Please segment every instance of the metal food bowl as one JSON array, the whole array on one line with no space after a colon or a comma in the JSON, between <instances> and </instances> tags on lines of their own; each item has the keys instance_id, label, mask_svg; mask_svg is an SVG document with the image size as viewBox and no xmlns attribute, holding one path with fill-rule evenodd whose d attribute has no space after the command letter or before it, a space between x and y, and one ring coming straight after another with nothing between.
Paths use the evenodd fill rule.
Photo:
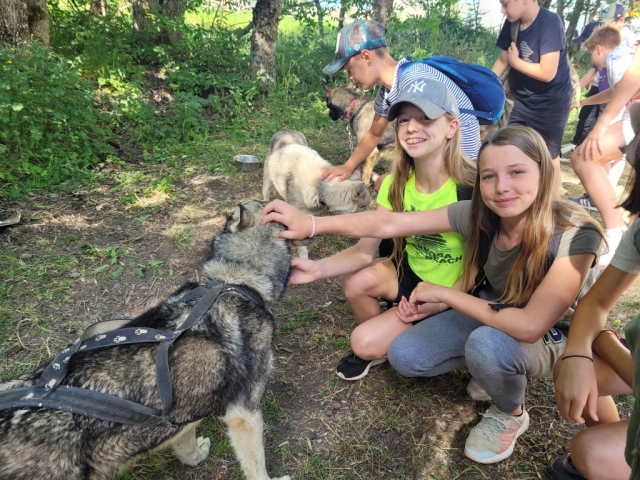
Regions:
<instances>
[{"instance_id":1,"label":"metal food bowl","mask_svg":"<svg viewBox=\"0 0 640 480\"><path fill-rule=\"evenodd\" d=\"M235 155L233 159L237 167L242 170L247 171L252 171L257 170L261 167L262 163L262 159L260 157L252 155Z\"/></svg>"}]
</instances>

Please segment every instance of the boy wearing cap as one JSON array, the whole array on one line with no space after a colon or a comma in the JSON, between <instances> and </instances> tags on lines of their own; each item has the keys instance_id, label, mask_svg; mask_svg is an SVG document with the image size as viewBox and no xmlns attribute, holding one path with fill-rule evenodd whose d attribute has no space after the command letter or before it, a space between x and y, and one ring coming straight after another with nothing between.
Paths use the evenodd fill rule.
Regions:
<instances>
[{"instance_id":1,"label":"boy wearing cap","mask_svg":"<svg viewBox=\"0 0 640 480\"><path fill-rule=\"evenodd\" d=\"M603 11L602 23L606 26L611 26L620 32L621 36L620 46L635 50L636 46L636 37L625 24L626 14L626 8L622 5L618 3L612 3L606 7Z\"/></svg>"},{"instance_id":2,"label":"boy wearing cap","mask_svg":"<svg viewBox=\"0 0 640 480\"><path fill-rule=\"evenodd\" d=\"M341 29L338 36L335 59L322 70L325 74L330 75L344 69L351 82L367 91L380 84L374 105L375 115L370 130L366 133L345 164L328 168L323 174L323 179L327 181L336 177L342 180L349 178L353 171L373 150L381 139L388 124L387 115L391 104L395 102L400 90L418 78L428 77L444 83L455 99L460 109L473 109L473 105L466 94L448 77L429 65L417 62L403 70L403 65L410 62L409 57L397 61L389 54L385 38L386 27L374 21L358 19ZM476 159L480 144L480 130L477 118L469 114L460 114L461 151L469 158Z\"/></svg>"},{"instance_id":3,"label":"boy wearing cap","mask_svg":"<svg viewBox=\"0 0 640 480\"><path fill-rule=\"evenodd\" d=\"M632 141L635 134L629 115L625 115L626 109L622 108L611 122L607 137L601 150L601 155L588 162L580 149L575 150L571 156L572 166L587 192L588 197L571 198L586 208L599 211L603 219L608 247L608 252L600 256L600 268L604 268L609 264L626 228L625 223L618 205L616 192L607 178L605 167L622 156L624 147ZM606 67L608 81L611 88L583 100L583 105L595 105L608 102L612 96L616 85L621 79L631 63L633 52L627 48L620 46L621 36L619 31L613 27L602 27L593 33L583 46L590 52L593 63L599 68Z\"/></svg>"},{"instance_id":4,"label":"boy wearing cap","mask_svg":"<svg viewBox=\"0 0 640 480\"><path fill-rule=\"evenodd\" d=\"M502 12L506 18L496 44L502 50L492 69L499 77L511 65L510 79L511 91L515 93L515 102L508 125L521 125L533 128L545 139L551 153L555 170L553 191L556 196L560 196L562 189L560 164L559 160L563 133L568 119L573 92L566 52L567 45L563 25L558 15L540 7L536 0L501 0ZM511 24L519 21L517 45L511 41Z\"/></svg>"}]
</instances>

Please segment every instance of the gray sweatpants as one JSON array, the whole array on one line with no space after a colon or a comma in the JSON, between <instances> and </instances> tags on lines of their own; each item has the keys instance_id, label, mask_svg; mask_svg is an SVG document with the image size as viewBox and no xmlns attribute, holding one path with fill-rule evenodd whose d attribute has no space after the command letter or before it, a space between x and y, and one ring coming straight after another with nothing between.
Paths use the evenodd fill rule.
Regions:
<instances>
[{"instance_id":1,"label":"gray sweatpants","mask_svg":"<svg viewBox=\"0 0 640 480\"><path fill-rule=\"evenodd\" d=\"M551 375L554 364L566 347L566 337L558 330L553 328L534 344L523 343L495 328L487 326L455 310L451 309L426 319L396 337L392 342L388 351L389 362L401 375L409 377L429 377L439 375L466 366L473 377L491 397L498 408L504 412L511 412L523 405L527 376L538 377ZM481 298L495 298L495 294L482 291ZM500 309L499 315L508 316L511 308Z\"/></svg>"}]
</instances>

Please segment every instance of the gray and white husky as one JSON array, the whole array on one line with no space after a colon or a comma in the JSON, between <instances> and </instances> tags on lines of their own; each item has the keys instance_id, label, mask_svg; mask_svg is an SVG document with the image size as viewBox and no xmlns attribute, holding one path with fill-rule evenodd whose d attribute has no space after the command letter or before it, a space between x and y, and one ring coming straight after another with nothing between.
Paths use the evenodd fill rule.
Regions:
<instances>
[{"instance_id":1,"label":"gray and white husky","mask_svg":"<svg viewBox=\"0 0 640 480\"><path fill-rule=\"evenodd\" d=\"M371 202L371 195L367 186L358 178L359 173L354 172L351 178L340 182L337 178L327 182L320 179L322 171L331 164L308 146L306 138L300 131L284 130L278 132L272 137L268 154L265 160L263 182L263 200L267 201L275 190L284 200L300 210L311 215L333 215L353 213L365 210ZM299 248L300 256L306 258L306 248Z\"/></svg>"},{"instance_id":2,"label":"gray and white husky","mask_svg":"<svg viewBox=\"0 0 640 480\"><path fill-rule=\"evenodd\" d=\"M208 280L239 286L240 292L231 290L222 293L197 322L173 343L167 356L173 393L173 406L168 415L169 425L151 426L117 423L52 409L38 408L15 408L0 410L0 480L24 480L102 479L112 476L134 457L159 447L171 445L178 458L186 465L196 466L208 457L210 445L209 439L196 438L196 424L208 415L220 415L228 427L228 433L246 478L253 480L268 480L263 443L263 420L261 405L272 369L272 342L275 328L274 319L267 306L283 294L290 271L290 252L285 240L277 237L283 226L275 223L259 225L263 203L252 200L238 206L228 220L224 232L214 239L210 259L204 264L203 271ZM156 355L158 344L138 343L76 353L70 360L67 374L60 384L100 391L158 409L163 408L156 382ZM171 332L177 331L199 301L188 297L200 285L189 282L156 307L128 322L127 327L160 329ZM14 388L35 385L45 367L0 385L0 393Z\"/></svg>"}]
</instances>

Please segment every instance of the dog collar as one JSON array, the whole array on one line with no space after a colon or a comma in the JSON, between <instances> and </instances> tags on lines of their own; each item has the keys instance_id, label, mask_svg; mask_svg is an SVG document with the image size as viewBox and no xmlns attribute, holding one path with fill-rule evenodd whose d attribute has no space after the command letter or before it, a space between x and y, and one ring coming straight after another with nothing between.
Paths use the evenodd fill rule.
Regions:
<instances>
[{"instance_id":1,"label":"dog collar","mask_svg":"<svg viewBox=\"0 0 640 480\"><path fill-rule=\"evenodd\" d=\"M348 109L347 107L345 122L348 124L350 122L351 112L354 106L357 101L357 98L353 98L349 105Z\"/></svg>"}]
</instances>

